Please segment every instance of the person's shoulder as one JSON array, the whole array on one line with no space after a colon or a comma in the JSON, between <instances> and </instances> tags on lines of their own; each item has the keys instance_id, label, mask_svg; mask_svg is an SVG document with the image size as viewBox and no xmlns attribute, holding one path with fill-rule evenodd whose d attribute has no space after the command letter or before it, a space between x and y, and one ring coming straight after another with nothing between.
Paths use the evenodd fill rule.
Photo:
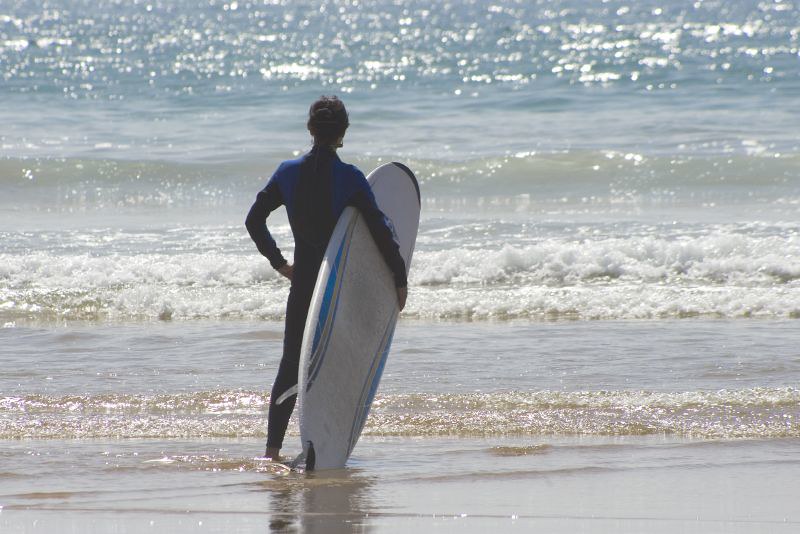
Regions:
<instances>
[{"instance_id":1,"label":"person's shoulder","mask_svg":"<svg viewBox=\"0 0 800 534\"><path fill-rule=\"evenodd\" d=\"M280 163L278 170L287 170L299 167L305 159L306 155L302 155L296 158L287 160Z\"/></svg>"},{"instance_id":2,"label":"person's shoulder","mask_svg":"<svg viewBox=\"0 0 800 534\"><path fill-rule=\"evenodd\" d=\"M366 180L365 174L359 169L356 165L344 162L337 158L337 165L342 172L348 177L357 181Z\"/></svg>"},{"instance_id":3,"label":"person's shoulder","mask_svg":"<svg viewBox=\"0 0 800 534\"><path fill-rule=\"evenodd\" d=\"M273 175L273 179L280 179L292 176L296 174L305 157L305 155L299 157L281 162L278 166Z\"/></svg>"}]
</instances>

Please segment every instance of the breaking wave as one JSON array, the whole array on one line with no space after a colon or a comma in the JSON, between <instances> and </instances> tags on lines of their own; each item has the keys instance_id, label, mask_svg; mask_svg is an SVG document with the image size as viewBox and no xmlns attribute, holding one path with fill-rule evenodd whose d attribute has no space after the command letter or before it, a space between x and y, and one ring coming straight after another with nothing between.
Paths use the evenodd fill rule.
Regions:
<instances>
[{"instance_id":1,"label":"breaking wave","mask_svg":"<svg viewBox=\"0 0 800 534\"><path fill-rule=\"evenodd\" d=\"M800 234L795 226L754 231L735 227L705 228L698 236L689 231L669 233L657 227L632 235L578 235L568 230L555 235L518 235L514 245L491 243L508 238L500 231L483 246L469 243L481 230L471 227L459 239L443 238L452 248L436 243L438 230L423 231L410 273L411 293L405 317L482 319L545 318L586 318L590 319L669 318L693 316L800 318ZM24 251L22 236L19 250L0 254L0 319L7 321L69 319L88 320L107 319L283 318L288 285L250 248L243 230L225 227L172 238L167 235L114 236L100 232L63 237L74 245L40 251ZM99 253L90 246L76 252L69 248L98 240ZM201 242L200 250L185 247L185 242ZM286 240L288 228L278 227L276 232Z\"/></svg>"}]
</instances>

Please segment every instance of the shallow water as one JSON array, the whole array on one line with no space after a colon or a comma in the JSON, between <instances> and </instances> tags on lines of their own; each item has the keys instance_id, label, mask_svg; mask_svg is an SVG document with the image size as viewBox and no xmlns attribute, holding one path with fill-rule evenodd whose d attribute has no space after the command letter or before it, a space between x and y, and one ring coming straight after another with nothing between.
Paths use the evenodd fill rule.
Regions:
<instances>
[{"instance_id":1,"label":"shallow water","mask_svg":"<svg viewBox=\"0 0 800 534\"><path fill-rule=\"evenodd\" d=\"M18 466L3 475L1 526L12 532L56 529L61 532L101 532L113 528L124 532L209 530L231 532L300 530L306 532L401 532L411 528L479 532L488 527L525 531L538 527L563 533L583 528L593 532L675 532L793 532L800 523L796 506L798 440L708 441L662 436L438 438L376 437L364 437L346 470L302 475L274 467L251 455L261 444L260 439L31 441L10 442L2 456Z\"/></svg>"},{"instance_id":2,"label":"shallow water","mask_svg":"<svg viewBox=\"0 0 800 534\"><path fill-rule=\"evenodd\" d=\"M789 532L800 524L796 509L800 408L798 334L793 321L692 320L646 321L467 323L401 321L377 400L364 434L345 470L309 474L293 473L258 458L263 449L267 388L280 357L281 322L217 321L19 326L3 330L0 437L4 438L0 524L12 531L58 528L64 533L114 528L133 533L150 529L240 531L298 528L304 531L403 531L410 528L480 531L485 528L622 531ZM292 422L284 451L288 458L300 451L296 423Z\"/></svg>"}]
</instances>

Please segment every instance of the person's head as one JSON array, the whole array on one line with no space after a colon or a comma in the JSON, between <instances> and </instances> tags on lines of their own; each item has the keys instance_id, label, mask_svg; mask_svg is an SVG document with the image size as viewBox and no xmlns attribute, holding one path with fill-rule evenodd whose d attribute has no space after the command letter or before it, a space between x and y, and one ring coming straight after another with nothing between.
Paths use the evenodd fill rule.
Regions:
<instances>
[{"instance_id":1,"label":"person's head","mask_svg":"<svg viewBox=\"0 0 800 534\"><path fill-rule=\"evenodd\" d=\"M342 141L349 124L348 114L343 102L335 96L322 96L311 105L307 125L309 131L314 138L314 144L318 146L326 146L337 147L342 146Z\"/></svg>"}]
</instances>

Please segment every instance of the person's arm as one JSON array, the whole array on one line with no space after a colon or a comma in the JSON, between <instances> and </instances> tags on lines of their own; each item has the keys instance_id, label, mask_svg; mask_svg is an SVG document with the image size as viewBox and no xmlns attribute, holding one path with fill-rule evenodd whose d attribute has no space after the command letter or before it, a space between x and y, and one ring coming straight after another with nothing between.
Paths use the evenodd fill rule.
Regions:
<instances>
[{"instance_id":1,"label":"person's arm","mask_svg":"<svg viewBox=\"0 0 800 534\"><path fill-rule=\"evenodd\" d=\"M386 218L376 203L371 191L360 189L350 197L348 204L357 208L364 218L368 228L380 252L391 271L397 288L407 288L407 278L405 262L399 251L399 245L395 240Z\"/></svg>"},{"instance_id":2,"label":"person's arm","mask_svg":"<svg viewBox=\"0 0 800 534\"><path fill-rule=\"evenodd\" d=\"M260 253L267 258L273 268L286 275L281 269L286 270L287 263L266 225L266 220L269 214L283 204L282 194L275 180L270 180L266 187L258 193L256 199L247 216L245 225L251 238L256 245Z\"/></svg>"}]
</instances>

